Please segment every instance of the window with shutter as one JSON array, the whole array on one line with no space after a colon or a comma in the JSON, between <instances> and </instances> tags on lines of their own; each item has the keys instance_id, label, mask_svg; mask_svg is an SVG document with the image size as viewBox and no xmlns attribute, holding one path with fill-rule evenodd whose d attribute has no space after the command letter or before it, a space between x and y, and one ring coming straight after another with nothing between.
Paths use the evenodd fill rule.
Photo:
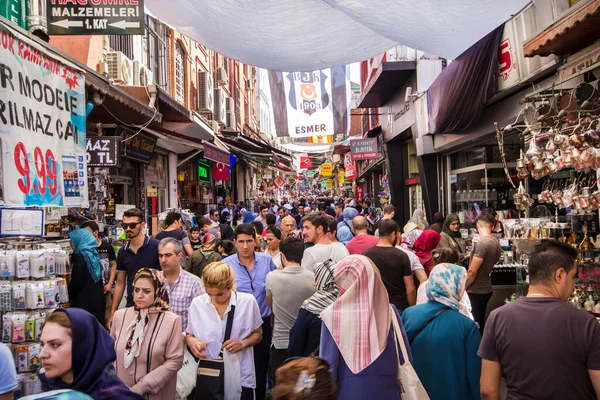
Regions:
<instances>
[{"instance_id":1,"label":"window with shutter","mask_svg":"<svg viewBox=\"0 0 600 400\"><path fill-rule=\"evenodd\" d=\"M175 71L176 75L175 78L175 99L180 103L185 105L185 55L180 43L176 42L175 47Z\"/></svg>"}]
</instances>

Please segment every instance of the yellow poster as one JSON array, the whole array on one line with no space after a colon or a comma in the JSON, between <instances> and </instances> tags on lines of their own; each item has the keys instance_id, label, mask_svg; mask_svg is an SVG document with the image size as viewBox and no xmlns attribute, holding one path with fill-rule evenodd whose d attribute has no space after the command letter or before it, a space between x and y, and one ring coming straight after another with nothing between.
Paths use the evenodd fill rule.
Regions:
<instances>
[{"instance_id":1,"label":"yellow poster","mask_svg":"<svg viewBox=\"0 0 600 400\"><path fill-rule=\"evenodd\" d=\"M329 163L322 164L322 165L320 174L325 177L332 176L332 164L330 163Z\"/></svg>"},{"instance_id":2,"label":"yellow poster","mask_svg":"<svg viewBox=\"0 0 600 400\"><path fill-rule=\"evenodd\" d=\"M338 173L338 183L339 185L343 185L345 182L345 171L342 169L340 169Z\"/></svg>"},{"instance_id":3,"label":"yellow poster","mask_svg":"<svg viewBox=\"0 0 600 400\"><path fill-rule=\"evenodd\" d=\"M333 181L332 179L328 179L327 181L326 179L326 188L331 189L329 188L333 188Z\"/></svg>"}]
</instances>

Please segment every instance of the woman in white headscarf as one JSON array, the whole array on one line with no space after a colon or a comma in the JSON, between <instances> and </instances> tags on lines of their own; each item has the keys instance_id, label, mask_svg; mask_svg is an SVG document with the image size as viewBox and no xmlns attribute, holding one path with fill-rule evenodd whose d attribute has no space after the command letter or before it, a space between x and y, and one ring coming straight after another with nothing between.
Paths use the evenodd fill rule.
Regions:
<instances>
[{"instance_id":1,"label":"woman in white headscarf","mask_svg":"<svg viewBox=\"0 0 600 400\"><path fill-rule=\"evenodd\" d=\"M438 264L431 271L427 285L426 293L429 302L411 307L403 311L402 318L411 345L414 367L431 400L474 400L480 398L479 381L481 370L481 360L477 355L481 337L475 322L459 312L461 307L460 303L465 293L467 273L465 268L452 264Z\"/></svg>"},{"instance_id":2,"label":"woman in white headscarf","mask_svg":"<svg viewBox=\"0 0 600 400\"><path fill-rule=\"evenodd\" d=\"M333 273L340 295L333 303L321 312L323 322L320 345L320 357L330 363L332 374L338 388L338 399L367 399L374 395L382 399L400 399L401 395L398 379L398 364L405 362L400 351L400 346L396 347L395 340L402 340L407 350L407 354L410 359L410 350L398 311L389 302L388 294L381 279L379 271L370 259L361 255L352 255L346 257L336 265ZM391 323L392 318L397 318L400 332L396 333Z\"/></svg>"},{"instance_id":3,"label":"woman in white headscarf","mask_svg":"<svg viewBox=\"0 0 600 400\"><path fill-rule=\"evenodd\" d=\"M424 231L426 229L430 226L424 217L424 211L420 209L416 209L413 214L409 222L412 222L418 226L422 226Z\"/></svg>"}]
</instances>

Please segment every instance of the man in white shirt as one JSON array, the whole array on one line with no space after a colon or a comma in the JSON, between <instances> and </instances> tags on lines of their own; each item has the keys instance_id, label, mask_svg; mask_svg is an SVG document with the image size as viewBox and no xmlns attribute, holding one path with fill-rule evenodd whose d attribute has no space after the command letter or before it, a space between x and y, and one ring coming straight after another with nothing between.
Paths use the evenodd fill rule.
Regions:
<instances>
[{"instance_id":1,"label":"man in white shirt","mask_svg":"<svg viewBox=\"0 0 600 400\"><path fill-rule=\"evenodd\" d=\"M270 361L272 370L275 371L288 357L288 348L290 332L295 322L302 303L315 292L314 282L314 274L300 265L304 251L304 243L300 238L288 237L281 242L280 246L282 266L282 270L274 270L267 275L266 280L267 303L272 309L274 316L272 343L270 350Z\"/></svg>"},{"instance_id":2,"label":"man in white shirt","mask_svg":"<svg viewBox=\"0 0 600 400\"><path fill-rule=\"evenodd\" d=\"M229 212L229 216L227 219L227 220L228 223L232 222L234 214L234 207L233 203L229 202L231 203L227 203L227 206L221 210L221 215L225 212Z\"/></svg>"},{"instance_id":3,"label":"man in white shirt","mask_svg":"<svg viewBox=\"0 0 600 400\"><path fill-rule=\"evenodd\" d=\"M263 226L263 230L267 228L267 224L266 217L269 212L269 207L265 204L261 205L259 209L260 211L259 215L253 220L256 221L260 221Z\"/></svg>"},{"instance_id":4,"label":"man in white shirt","mask_svg":"<svg viewBox=\"0 0 600 400\"><path fill-rule=\"evenodd\" d=\"M319 212L314 212L306 216L303 221L303 235L306 240L315 245L305 250L302 262L302 266L314 273L317 264L321 263L330 259L335 263L339 262L350 253L343 244L339 242L334 242L329 239L326 234L328 230L328 217Z\"/></svg>"}]
</instances>

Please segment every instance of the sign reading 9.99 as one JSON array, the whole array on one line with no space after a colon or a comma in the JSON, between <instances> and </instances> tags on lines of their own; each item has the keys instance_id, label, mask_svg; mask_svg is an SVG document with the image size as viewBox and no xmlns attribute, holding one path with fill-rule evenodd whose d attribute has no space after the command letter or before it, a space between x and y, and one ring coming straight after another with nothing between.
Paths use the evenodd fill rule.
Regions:
<instances>
[{"instance_id":1,"label":"sign reading 9.99","mask_svg":"<svg viewBox=\"0 0 600 400\"><path fill-rule=\"evenodd\" d=\"M0 27L0 163L2 170L0 177L0 204L20 206L88 206L86 154L86 141L85 82L81 72L57 59L46 49L24 37L14 35Z\"/></svg>"}]
</instances>

